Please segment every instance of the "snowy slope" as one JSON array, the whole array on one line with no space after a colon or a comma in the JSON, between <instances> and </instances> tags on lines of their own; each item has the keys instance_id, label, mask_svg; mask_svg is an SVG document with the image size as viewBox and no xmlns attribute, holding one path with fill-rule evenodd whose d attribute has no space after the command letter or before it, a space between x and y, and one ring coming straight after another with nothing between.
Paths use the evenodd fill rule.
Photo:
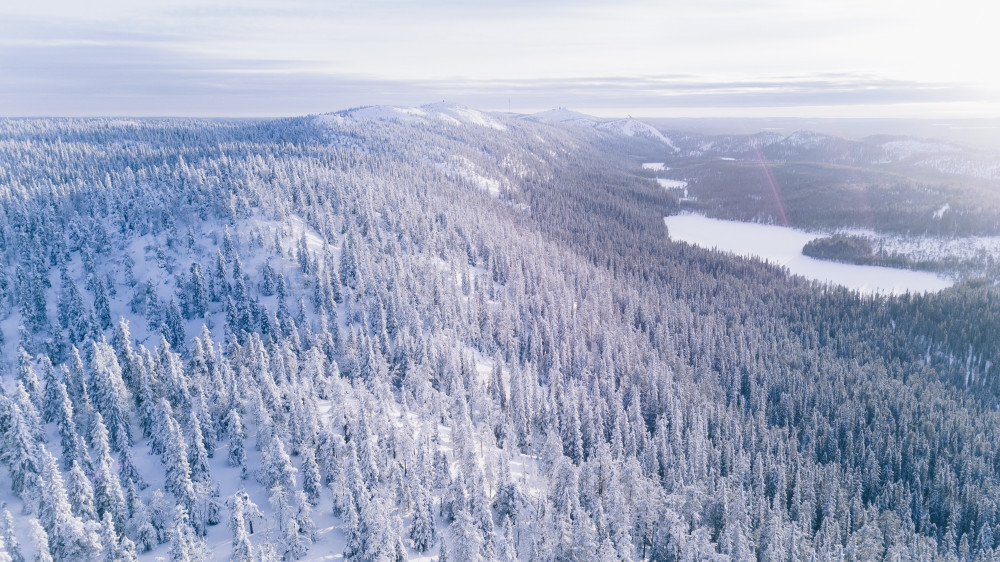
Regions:
<instances>
[{"instance_id":1,"label":"snowy slope","mask_svg":"<svg viewBox=\"0 0 1000 562\"><path fill-rule=\"evenodd\" d=\"M169 246L163 237L146 235L130 241L123 253L136 262L133 268L136 284L150 283L158 296L168 300L176 290L171 272L187 270L192 263L205 261L221 252L227 231L246 271L256 271L266 262L288 280L287 292L296 297L308 295L303 273L293 257L302 245L317 256L327 251L339 260L341 245L331 246L298 215L278 220L255 216L230 228L218 222L205 222L192 229L195 242L187 247ZM209 461L212 479L222 501L243 490L264 513L249 541L257 548L280 534L268 501L269 493L254 477L264 458L258 447L247 446L247 463L252 471L243 479L238 468L227 463L225 442L220 441ZM425 404L406 411L393 410L385 416L394 431L404 431L416 441L434 440L436 449L452 458L448 468L454 476L466 470L456 458L453 423L441 424L433 404ZM334 516L330 489L324 490L311 516L317 528L309 550L299 561L341 559L346 543L343 518ZM333 396L316 401L321 425L345 416L344 402L353 406L346 409L348 417L355 418L370 398L336 380ZM160 456L150 453L149 440L137 438L131 454L147 488L141 494L149 505L152 493L165 487L164 467ZM148 330L144 316L129 310L129 291L121 289L110 302L113 316L128 321L135 345L148 347L155 355L158 335ZM536 494L543 492L530 485L538 476L537 461L525 455L508 453L493 445L477 457L482 466L493 465L500 456L510 456L511 476ZM184 321L185 340L192 341L206 327L221 354L226 311L212 303L206 319ZM209 526L203 543L211 560L229 560L232 553L232 534L223 515L223 524ZM475 278L489 275L481 268L470 268L464 261L456 265L437 258L428 262L434 268L443 267L460 286L463 273ZM30 559L35 550L29 539L29 517L16 518L14 527L23 553ZM484 378L494 369L494 362L466 346L462 353L471 357L477 373ZM16 515L23 511L23 502L5 485L0 487L0 501ZM49 440L44 445L55 458L60 459L59 438L55 422L44 425ZM117 264L121 254L98 263L103 274L115 279L125 276ZM139 561L150 562L165 559L167 544L139 554ZM484 183L483 189L495 189L495 182L476 175L470 168L460 172L471 181ZM435 523L437 536L446 535L449 521L437 516ZM348 330L346 304L338 307L340 329ZM250 419L244 421L250 446L258 428ZM278 296L262 297L260 303L272 310L278 306ZM407 554L409 560L434 560L409 548ZM307 311L308 324L318 328L318 317ZM293 468L301 473L302 457L292 457ZM83 282L82 268L75 264L77 281ZM56 302L58 289L50 289L50 302ZM16 345L16 341L8 341L8 358ZM0 468L0 480L7 478L7 468Z\"/></svg>"},{"instance_id":2,"label":"snowy slope","mask_svg":"<svg viewBox=\"0 0 1000 562\"><path fill-rule=\"evenodd\" d=\"M346 118L358 121L393 121L416 122L422 121L443 123L456 126L467 125L473 125L501 131L507 129L500 121L487 113L454 103L440 102L416 107L377 105L355 108L318 116L316 122L330 126L341 125Z\"/></svg>"},{"instance_id":3,"label":"snowy slope","mask_svg":"<svg viewBox=\"0 0 1000 562\"><path fill-rule=\"evenodd\" d=\"M603 120L593 116L561 107L525 116L523 118L527 120L548 123L560 123L591 127L595 127L600 124Z\"/></svg>"},{"instance_id":4,"label":"snowy slope","mask_svg":"<svg viewBox=\"0 0 1000 562\"><path fill-rule=\"evenodd\" d=\"M507 183L493 178L487 177L478 171L473 163L467 159L458 157L460 158L453 158L451 163L440 163L435 166L449 176L459 177L470 182L479 188L487 192L492 196L499 197L501 190L501 186Z\"/></svg>"},{"instance_id":5,"label":"snowy slope","mask_svg":"<svg viewBox=\"0 0 1000 562\"><path fill-rule=\"evenodd\" d=\"M304 295L302 276L292 254L298 242L303 239L310 251L321 252L323 245L317 233L295 215L281 221L254 217L230 228L219 222L210 221L191 226L191 243L186 246L170 245L165 236L146 235L130 240L121 251L99 259L96 265L102 276L115 281L119 286L117 294L110 299L111 317L128 322L134 345L146 347L156 355L160 335L151 331L142 312L133 312L129 301L133 291L125 290L131 283L141 287L148 283L156 295L165 301L175 298L176 284L174 274L188 270L192 263L209 264L213 256L219 255L228 232L246 270L256 272L266 261L289 281L289 293ZM212 478L223 500L240 490L246 490L252 500L269 515L267 492L252 477L241 479L239 469L226 463L225 446L221 444L210 461ZM149 452L148 440L137 438L131 454L147 487L142 493L148 505L151 493L164 487L164 470L160 457ZM312 553L319 559L321 553L331 554L343 550L343 540L337 520L328 514L329 509L321 503L314 517L319 529ZM227 313L219 303L210 303L205 319L184 320L185 341L191 342L206 329L217 346L226 339L223 330ZM204 542L214 560L230 559L231 534L225 525L209 526ZM20 536L22 550L30 557L35 548L28 539L28 518L15 518L15 529ZM22 511L22 502L5 485L0 487L0 501L16 514ZM61 456L59 438L54 422L45 426L49 438L45 446L58 460ZM255 545L274 533L272 521L268 515L260 524L253 540ZM85 279L79 256L74 256L69 269L73 280L83 286ZM166 544L140 555L140 560L161 560L166 553ZM247 454L249 466L260 466L260 453L250 447ZM11 337L4 349L4 357L14 357L18 341ZM277 306L277 296L261 298L262 304L273 310ZM58 280L49 291L49 303L58 302ZM122 267L123 260L131 260L132 281ZM281 246L257 247L254 240L273 242ZM19 315L15 313L5 324L20 322ZM247 423L247 435L253 435L254 425ZM2 469L0 479L6 478L6 469ZM14 382L6 378L7 387Z\"/></svg>"},{"instance_id":6,"label":"snowy slope","mask_svg":"<svg viewBox=\"0 0 1000 562\"><path fill-rule=\"evenodd\" d=\"M629 118L600 124L595 128L615 134L630 137L646 138L659 141L665 144L675 152L679 151L678 147L674 144L672 140L664 135L654 127L633 118Z\"/></svg>"}]
</instances>

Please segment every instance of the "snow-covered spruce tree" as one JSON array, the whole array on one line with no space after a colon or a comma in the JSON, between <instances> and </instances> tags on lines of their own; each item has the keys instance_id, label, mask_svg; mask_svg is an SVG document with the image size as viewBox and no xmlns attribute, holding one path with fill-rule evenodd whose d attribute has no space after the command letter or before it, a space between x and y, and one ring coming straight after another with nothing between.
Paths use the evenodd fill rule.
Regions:
<instances>
[{"instance_id":1,"label":"snow-covered spruce tree","mask_svg":"<svg viewBox=\"0 0 1000 562\"><path fill-rule=\"evenodd\" d=\"M138 558L134 543L127 537L120 537L116 530L110 514L106 513L101 522L101 527L100 534L102 547L102 551L100 559L103 562L137 562Z\"/></svg>"},{"instance_id":2,"label":"snow-covered spruce tree","mask_svg":"<svg viewBox=\"0 0 1000 562\"><path fill-rule=\"evenodd\" d=\"M68 476L67 489L73 513L78 517L86 521L93 521L98 520L94 490L89 479L77 461L73 459L71 469Z\"/></svg>"},{"instance_id":3,"label":"snow-covered spruce tree","mask_svg":"<svg viewBox=\"0 0 1000 562\"><path fill-rule=\"evenodd\" d=\"M191 399L188 388L188 378L184 371L184 366L181 356L173 349L172 345L164 334L160 334L156 359L156 373L154 378L158 380L162 386L159 390L161 394L160 398L166 398L172 406L183 408L190 407Z\"/></svg>"},{"instance_id":4,"label":"snow-covered spruce tree","mask_svg":"<svg viewBox=\"0 0 1000 562\"><path fill-rule=\"evenodd\" d=\"M57 306L58 327L68 332L70 342L74 344L80 343L96 335L97 321L90 309L85 305L78 287L74 281L64 272L61 276L62 287Z\"/></svg>"},{"instance_id":5,"label":"snow-covered spruce tree","mask_svg":"<svg viewBox=\"0 0 1000 562\"><path fill-rule=\"evenodd\" d=\"M161 451L162 432L154 430L165 426L156 424L163 421L159 411L161 386L155 359L146 348L142 347L137 351L134 398L135 406L143 436L150 439L150 448L156 453Z\"/></svg>"},{"instance_id":6,"label":"snow-covered spruce tree","mask_svg":"<svg viewBox=\"0 0 1000 562\"><path fill-rule=\"evenodd\" d=\"M239 467L241 471L241 478L245 479L247 475L247 458L245 446L246 435L241 416L237 408L232 408L227 415L225 421L226 431L229 437L228 456L227 458L230 465Z\"/></svg>"},{"instance_id":7,"label":"snow-covered spruce tree","mask_svg":"<svg viewBox=\"0 0 1000 562\"><path fill-rule=\"evenodd\" d=\"M61 396L59 393L58 388L62 381L57 370L48 356L43 356L41 360L42 374L42 379L44 387L44 393L42 405L40 406L43 423L49 423L55 421L58 411L61 406Z\"/></svg>"},{"instance_id":8,"label":"snow-covered spruce tree","mask_svg":"<svg viewBox=\"0 0 1000 562\"><path fill-rule=\"evenodd\" d=\"M190 272L189 281L187 287L187 299L189 315L188 318L199 318L204 317L208 309L209 293L206 281L200 266L197 262L193 262L190 267Z\"/></svg>"},{"instance_id":9,"label":"snow-covered spruce tree","mask_svg":"<svg viewBox=\"0 0 1000 562\"><path fill-rule=\"evenodd\" d=\"M430 499L423 486L417 485L415 497L414 495L412 520L408 533L413 549L419 553L428 552L434 545L436 537L434 514Z\"/></svg>"},{"instance_id":10,"label":"snow-covered spruce tree","mask_svg":"<svg viewBox=\"0 0 1000 562\"><path fill-rule=\"evenodd\" d=\"M82 435L86 435L86 429L90 427L89 423L93 412L93 406L90 399L87 381L88 377L85 371L83 361L76 346L71 346L67 363L68 374L65 378L67 382L67 390L73 406L74 416L78 430Z\"/></svg>"},{"instance_id":11,"label":"snow-covered spruce tree","mask_svg":"<svg viewBox=\"0 0 1000 562\"><path fill-rule=\"evenodd\" d=\"M94 521L86 522L73 514L64 483L55 459L52 455L42 448L40 453L44 469L38 518L48 537L48 545L53 557L59 560L75 560L92 559L100 553L101 547L98 531L100 524Z\"/></svg>"},{"instance_id":12,"label":"snow-covered spruce tree","mask_svg":"<svg viewBox=\"0 0 1000 562\"><path fill-rule=\"evenodd\" d=\"M24 499L23 495L27 488L37 481L42 471L41 460L39 454L39 445L35 437L31 432L18 405L5 395L0 395L0 426L3 430L0 434L0 460L9 470L11 491L16 495Z\"/></svg>"},{"instance_id":13,"label":"snow-covered spruce tree","mask_svg":"<svg viewBox=\"0 0 1000 562\"><path fill-rule=\"evenodd\" d=\"M183 316L179 307L175 301L171 298L165 309L163 325L161 333L166 339L172 349L183 350L186 346L183 323Z\"/></svg>"},{"instance_id":14,"label":"snow-covered spruce tree","mask_svg":"<svg viewBox=\"0 0 1000 562\"><path fill-rule=\"evenodd\" d=\"M297 477L298 469L292 466L291 459L286 451L282 438L277 435L273 435L269 447L262 454L261 466L258 473L258 481L269 490L276 485L280 485L284 491L297 489Z\"/></svg>"},{"instance_id":15,"label":"snow-covered spruce tree","mask_svg":"<svg viewBox=\"0 0 1000 562\"><path fill-rule=\"evenodd\" d=\"M362 499L361 508L358 512L356 528L352 536L354 536L353 553L349 555L345 552L345 558L369 562L388 562L394 559L394 546L398 538L398 521L388 508L386 498L377 496L369 499Z\"/></svg>"},{"instance_id":16,"label":"snow-covered spruce tree","mask_svg":"<svg viewBox=\"0 0 1000 562\"><path fill-rule=\"evenodd\" d=\"M209 455L205 445L205 441L197 414L196 414L193 409L189 411L187 424L189 437L188 456L192 481L197 483L211 482L211 477L209 462Z\"/></svg>"},{"instance_id":17,"label":"snow-covered spruce tree","mask_svg":"<svg viewBox=\"0 0 1000 562\"><path fill-rule=\"evenodd\" d=\"M111 315L107 289L103 281L98 276L92 276L88 282L88 286L94 294L94 307L99 326L103 330L110 328L112 324L112 319Z\"/></svg>"},{"instance_id":18,"label":"snow-covered spruce tree","mask_svg":"<svg viewBox=\"0 0 1000 562\"><path fill-rule=\"evenodd\" d=\"M10 558L10 562L26 562L20 546L20 542L14 531L14 524L12 515L5 505L0 512L0 518L3 518L0 522L0 537L2 537L4 550Z\"/></svg>"},{"instance_id":19,"label":"snow-covered spruce tree","mask_svg":"<svg viewBox=\"0 0 1000 562\"><path fill-rule=\"evenodd\" d=\"M280 554L287 560L298 559L305 555L311 542L309 535L301 529L297 513L299 507L297 498L286 490L280 481L276 481L269 491L269 502L272 509L274 523L272 527L277 530L277 536L274 543Z\"/></svg>"},{"instance_id":20,"label":"snow-covered spruce tree","mask_svg":"<svg viewBox=\"0 0 1000 562\"><path fill-rule=\"evenodd\" d=\"M22 381L18 380L16 384L12 397L17 407L20 411L24 422L28 430L35 439L40 442L47 441L40 415Z\"/></svg>"},{"instance_id":21,"label":"snow-covered spruce tree","mask_svg":"<svg viewBox=\"0 0 1000 562\"><path fill-rule=\"evenodd\" d=\"M126 448L119 452L119 467L118 474L122 484L125 489L132 485L139 489L144 489L147 485L134 461L131 448Z\"/></svg>"},{"instance_id":22,"label":"snow-covered spruce tree","mask_svg":"<svg viewBox=\"0 0 1000 562\"><path fill-rule=\"evenodd\" d=\"M124 317L120 317L118 322L114 327L112 336L111 345L115 352L121 371L121 377L127 389L134 395L137 390L137 384L139 379L140 359L133 346L131 332L128 321Z\"/></svg>"},{"instance_id":23,"label":"snow-covered spruce tree","mask_svg":"<svg viewBox=\"0 0 1000 562\"><path fill-rule=\"evenodd\" d=\"M207 555L204 544L191 525L187 511L182 505L175 505L173 513L173 520L168 534L170 546L168 550L171 562L194 562L206 559Z\"/></svg>"},{"instance_id":24,"label":"snow-covered spruce tree","mask_svg":"<svg viewBox=\"0 0 1000 562\"><path fill-rule=\"evenodd\" d=\"M101 413L96 413L94 419L94 429L92 433L93 446L97 454L97 458L94 465L95 503L99 517L103 518L106 514L110 514L118 530L122 530L128 516L126 503L120 480L114 465L108 441L108 433L102 421Z\"/></svg>"},{"instance_id":25,"label":"snow-covered spruce tree","mask_svg":"<svg viewBox=\"0 0 1000 562\"><path fill-rule=\"evenodd\" d=\"M482 552L485 542L481 532L468 512L463 510L456 512L454 520L449 527L451 540L448 545L448 554L450 559L463 560L473 562L485 560Z\"/></svg>"},{"instance_id":26,"label":"snow-covered spruce tree","mask_svg":"<svg viewBox=\"0 0 1000 562\"><path fill-rule=\"evenodd\" d=\"M103 340L94 343L91 352L91 378L90 397L96 411L103 417L103 421L108 431L110 444L114 451L119 451L132 445L128 404L131 404L131 397L121 376L121 370L116 355L110 345Z\"/></svg>"},{"instance_id":27,"label":"snow-covered spruce tree","mask_svg":"<svg viewBox=\"0 0 1000 562\"><path fill-rule=\"evenodd\" d=\"M138 552L148 552L161 542L157 530L153 525L151 512L134 486L130 481L127 493L127 501L130 515L125 525L124 536L132 540Z\"/></svg>"},{"instance_id":28,"label":"snow-covered spruce tree","mask_svg":"<svg viewBox=\"0 0 1000 562\"><path fill-rule=\"evenodd\" d=\"M233 548L232 560L240 561L253 559L253 548L249 537L254 533L254 521L262 518L262 514L257 506L250 499L245 490L240 490L225 500L230 513L229 526L233 536L232 542Z\"/></svg>"},{"instance_id":29,"label":"snow-covered spruce tree","mask_svg":"<svg viewBox=\"0 0 1000 562\"><path fill-rule=\"evenodd\" d=\"M179 505L184 507L183 519L186 525L190 525L190 509L194 508L197 499L194 484L191 477L191 470L188 460L186 442L179 425L170 412L169 405L164 398L161 403L161 410L165 416L163 461L165 468L166 479L164 489L174 495Z\"/></svg>"},{"instance_id":30,"label":"snow-covered spruce tree","mask_svg":"<svg viewBox=\"0 0 1000 562\"><path fill-rule=\"evenodd\" d=\"M303 481L302 488L310 505L315 508L319 503L322 489L322 479L316 459L315 451L312 447L308 447L303 450L301 455L302 459L301 469Z\"/></svg>"},{"instance_id":31,"label":"snow-covered spruce tree","mask_svg":"<svg viewBox=\"0 0 1000 562\"><path fill-rule=\"evenodd\" d=\"M35 554L33 558L33 562L54 562L52 552L47 533L37 519L33 518L29 520L29 532L35 547Z\"/></svg>"}]
</instances>

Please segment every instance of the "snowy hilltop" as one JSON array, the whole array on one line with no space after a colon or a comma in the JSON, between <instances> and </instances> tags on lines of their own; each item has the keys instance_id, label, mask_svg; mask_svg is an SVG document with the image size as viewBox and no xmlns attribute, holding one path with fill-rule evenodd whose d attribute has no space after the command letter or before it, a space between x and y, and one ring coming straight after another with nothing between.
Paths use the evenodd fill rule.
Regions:
<instances>
[{"instance_id":1,"label":"snowy hilltop","mask_svg":"<svg viewBox=\"0 0 1000 562\"><path fill-rule=\"evenodd\" d=\"M555 109L548 110L524 116L524 119L547 123L561 123L591 127L595 127L605 120L600 118L560 107Z\"/></svg>"},{"instance_id":2,"label":"snowy hilltop","mask_svg":"<svg viewBox=\"0 0 1000 562\"><path fill-rule=\"evenodd\" d=\"M457 104L441 102L416 107L394 106L387 106L381 105L360 107L318 117L320 122L330 124L340 124L344 119L384 121L398 120L403 121L422 121L443 123L453 125L475 125L502 131L506 128L501 122L487 113Z\"/></svg>"},{"instance_id":3,"label":"snowy hilltop","mask_svg":"<svg viewBox=\"0 0 1000 562\"><path fill-rule=\"evenodd\" d=\"M615 120L597 125L597 129L628 137L635 137L651 139L661 142L666 145L675 152L679 150L670 138L666 137L657 129L653 126L633 118Z\"/></svg>"}]
</instances>

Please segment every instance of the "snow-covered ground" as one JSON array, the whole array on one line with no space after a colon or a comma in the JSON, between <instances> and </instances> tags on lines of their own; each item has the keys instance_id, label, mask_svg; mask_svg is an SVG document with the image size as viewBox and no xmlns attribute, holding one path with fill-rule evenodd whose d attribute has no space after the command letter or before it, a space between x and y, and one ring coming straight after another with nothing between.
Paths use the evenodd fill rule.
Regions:
<instances>
[{"instance_id":1,"label":"snow-covered ground","mask_svg":"<svg viewBox=\"0 0 1000 562\"><path fill-rule=\"evenodd\" d=\"M671 169L668 167L666 167L664 163L660 162L650 162L648 163L643 163L642 168L646 170L659 171L665 171Z\"/></svg>"},{"instance_id":2,"label":"snow-covered ground","mask_svg":"<svg viewBox=\"0 0 1000 562\"><path fill-rule=\"evenodd\" d=\"M661 178L655 178L659 185L665 189L679 189L687 187L687 182L682 180L667 179Z\"/></svg>"},{"instance_id":3,"label":"snow-covered ground","mask_svg":"<svg viewBox=\"0 0 1000 562\"><path fill-rule=\"evenodd\" d=\"M499 197L501 190L501 184L500 180L484 176L478 171L473 163L467 159L459 157L452 162L436 164L436 167L447 175L451 176L456 175L470 182L495 197Z\"/></svg>"},{"instance_id":4,"label":"snow-covered ground","mask_svg":"<svg viewBox=\"0 0 1000 562\"><path fill-rule=\"evenodd\" d=\"M792 273L814 280L837 284L865 293L900 294L907 292L915 293L939 291L950 286L952 282L940 276L925 272L884 267L856 265L820 260L804 256L801 251L806 242L825 235L786 227L716 219L694 214L682 214L664 218L671 239L748 257L754 257L786 267Z\"/></svg>"}]
</instances>

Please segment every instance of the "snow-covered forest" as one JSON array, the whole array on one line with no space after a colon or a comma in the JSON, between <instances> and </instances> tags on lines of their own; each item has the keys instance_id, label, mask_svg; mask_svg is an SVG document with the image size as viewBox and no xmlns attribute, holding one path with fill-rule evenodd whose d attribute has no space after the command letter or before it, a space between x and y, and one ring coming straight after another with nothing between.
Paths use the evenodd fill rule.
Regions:
<instances>
[{"instance_id":1,"label":"snow-covered forest","mask_svg":"<svg viewBox=\"0 0 1000 562\"><path fill-rule=\"evenodd\" d=\"M727 256L668 240L662 218L678 210L678 199L642 172L638 154L652 161L675 148L661 140L596 128L530 121L437 104L420 109L369 108L330 115L272 120L0 119L0 544L0 560L502 560L990 560L1000 558L1000 348L1000 289L988 282L967 282L933 295L869 296L805 281L763 262Z\"/></svg>"}]
</instances>

